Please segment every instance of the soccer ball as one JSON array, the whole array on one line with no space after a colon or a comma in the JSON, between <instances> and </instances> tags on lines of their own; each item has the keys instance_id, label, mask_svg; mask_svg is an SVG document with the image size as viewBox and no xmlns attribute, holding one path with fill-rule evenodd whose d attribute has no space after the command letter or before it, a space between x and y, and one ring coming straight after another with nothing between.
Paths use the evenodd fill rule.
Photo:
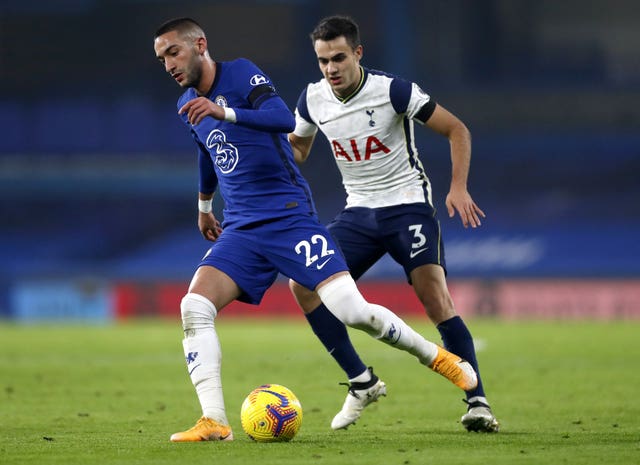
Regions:
<instances>
[{"instance_id":1,"label":"soccer ball","mask_svg":"<svg viewBox=\"0 0 640 465\"><path fill-rule=\"evenodd\" d=\"M242 428L249 437L257 442L279 442L291 440L299 430L302 422L303 414L301 403L292 391L282 385L272 384L265 384L251 391L245 399L241 408L241 420Z\"/></svg>"}]
</instances>

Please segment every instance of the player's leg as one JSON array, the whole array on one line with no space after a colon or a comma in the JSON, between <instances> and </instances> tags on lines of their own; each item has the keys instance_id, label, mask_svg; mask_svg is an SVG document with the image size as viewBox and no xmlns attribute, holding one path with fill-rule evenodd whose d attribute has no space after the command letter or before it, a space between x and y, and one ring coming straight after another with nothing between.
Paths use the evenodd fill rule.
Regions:
<instances>
[{"instance_id":1,"label":"player's leg","mask_svg":"<svg viewBox=\"0 0 640 465\"><path fill-rule=\"evenodd\" d=\"M322 302L316 292L310 290L290 279L289 286L299 306L303 311L313 331L327 350L345 372L350 380L363 381L369 381L368 371L366 366L362 361L350 341L345 325L330 312Z\"/></svg>"},{"instance_id":2,"label":"player's leg","mask_svg":"<svg viewBox=\"0 0 640 465\"><path fill-rule=\"evenodd\" d=\"M463 390L467 390L475 388L477 384L476 374L470 364L459 357L439 347L421 336L395 314L385 307L367 302L358 290L352 277L347 273L339 273L320 283L316 289L322 301L332 313L346 325L362 330L393 347L406 351L416 356L421 363L444 376Z\"/></svg>"},{"instance_id":3,"label":"player's leg","mask_svg":"<svg viewBox=\"0 0 640 465\"><path fill-rule=\"evenodd\" d=\"M302 309L313 331L331 355L345 372L349 381L346 399L341 410L334 418L331 425L333 429L345 428L359 419L364 408L386 394L386 384L373 373L372 367L366 368L352 344L345 325L332 314L321 301L317 293L306 288L291 280L290 287L299 305ZM386 252L378 240L373 210L366 208L350 208L340 212L327 228L335 240L339 245L347 265L354 279L360 276Z\"/></svg>"},{"instance_id":4,"label":"player's leg","mask_svg":"<svg viewBox=\"0 0 640 465\"><path fill-rule=\"evenodd\" d=\"M345 372L350 382L368 382L371 374L356 352L349 338L346 328L326 307L317 294L291 279L290 288L298 304L303 311L313 331L325 347ZM386 252L379 244L376 237L375 220L371 209L361 208L353 208L341 211L327 227L333 238L339 245L347 266L355 280L362 274Z\"/></svg>"},{"instance_id":5,"label":"player's leg","mask_svg":"<svg viewBox=\"0 0 640 465\"><path fill-rule=\"evenodd\" d=\"M181 303L181 310L185 337L183 345L189 373L202 407L202 417L194 427L187 431L175 434L171 437L171 441L232 440L233 436L225 412L220 374L221 364L221 352L219 340L214 325L214 320L218 312L230 302L237 299L252 304L259 304L264 293L277 278L277 272L256 250L260 247L244 232L233 230L227 230L216 241L202 261L189 287L189 291Z\"/></svg>"},{"instance_id":6,"label":"player's leg","mask_svg":"<svg viewBox=\"0 0 640 465\"><path fill-rule=\"evenodd\" d=\"M292 278L290 285L296 299L303 310L312 329L319 339L345 372L349 380L349 390L342 409L332 421L332 429L344 428L353 423L359 418L364 407L386 394L386 385L361 361L350 340L345 325L323 304L315 292L308 291L337 272L345 272L348 268L343 255L329 231L312 217L301 218L297 217L279 223L279 227L285 225L287 229L281 229L260 237L271 238L270 246L264 248L272 263L277 264L281 273ZM364 248L366 244L360 241Z\"/></svg>"},{"instance_id":7,"label":"player's leg","mask_svg":"<svg viewBox=\"0 0 640 465\"><path fill-rule=\"evenodd\" d=\"M358 290L338 247L330 233L312 217L293 217L282 221L276 226L271 226L271 234L264 234L260 236L264 243L262 249L266 257L277 267L279 271L307 288L316 290L325 306L341 321L349 326L363 330L373 336L395 347L414 354L423 363L444 376L463 389L472 389L477 383L475 373L470 365L454 355L424 339L388 309L367 302Z\"/></svg>"},{"instance_id":8,"label":"player's leg","mask_svg":"<svg viewBox=\"0 0 640 465\"><path fill-rule=\"evenodd\" d=\"M360 417L364 408L368 405L377 401L379 397L386 395L386 384L374 374L371 367L367 368L361 360L350 340L345 325L332 314L322 302L316 292L311 291L292 280L289 283L292 292L317 337L340 366L346 373L349 380L349 388L346 399L340 411L334 417L331 424L333 429L343 429L356 422Z\"/></svg>"},{"instance_id":9,"label":"player's leg","mask_svg":"<svg viewBox=\"0 0 640 465\"><path fill-rule=\"evenodd\" d=\"M464 322L456 313L453 302L446 286L444 249L439 222L436 218L435 211L430 205L422 203L399 206L389 209L380 210L377 215L380 226L386 233L385 244L389 253L403 268L418 297L422 303L430 320L436 325L441 335L444 346L447 350L461 357L472 365L478 376L478 386L466 392L467 399L473 402L469 411L483 403L485 413L490 411L486 400L476 358L473 340ZM497 430L497 423L492 415L494 427L490 424L487 428Z\"/></svg>"},{"instance_id":10,"label":"player's leg","mask_svg":"<svg viewBox=\"0 0 640 465\"><path fill-rule=\"evenodd\" d=\"M184 335L183 346L188 372L195 389L202 408L202 417L192 429L171 435L172 442L187 442L209 440L232 440L233 436L225 411L221 378L221 349L214 323L217 312L240 295L240 290L233 280L223 272L211 266L201 266L195 273L187 293L181 301L181 312Z\"/></svg>"},{"instance_id":11,"label":"player's leg","mask_svg":"<svg viewBox=\"0 0 640 465\"><path fill-rule=\"evenodd\" d=\"M466 360L472 365L478 376L478 383L477 387L466 392L468 411L462 418L462 423L468 430L488 432L497 432L499 428L498 422L491 411L490 406L486 398L481 378L472 336L466 325L460 316L456 314L453 301L447 287L444 270L440 265L429 264L413 269L410 274L411 281L417 295L424 307L429 318L436 326L441 335L443 343L445 348Z\"/></svg>"}]
</instances>

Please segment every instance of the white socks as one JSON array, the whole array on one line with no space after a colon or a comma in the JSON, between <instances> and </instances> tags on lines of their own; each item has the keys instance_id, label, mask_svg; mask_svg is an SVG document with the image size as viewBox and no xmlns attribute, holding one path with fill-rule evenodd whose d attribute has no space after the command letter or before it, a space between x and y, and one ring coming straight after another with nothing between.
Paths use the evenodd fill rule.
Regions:
<instances>
[{"instance_id":1,"label":"white socks","mask_svg":"<svg viewBox=\"0 0 640 465\"><path fill-rule=\"evenodd\" d=\"M373 337L382 341L392 346L408 352L416 356L422 364L429 366L437 355L437 346L424 338L388 309L379 305L368 303L360 293L351 275L344 275L329 282L317 291L323 303L335 316L348 326L365 331Z\"/></svg>"},{"instance_id":2,"label":"white socks","mask_svg":"<svg viewBox=\"0 0 640 465\"><path fill-rule=\"evenodd\" d=\"M351 383L364 383L369 382L372 378L371 373L368 368L365 371L354 378L350 378L349 381Z\"/></svg>"},{"instance_id":3,"label":"white socks","mask_svg":"<svg viewBox=\"0 0 640 465\"><path fill-rule=\"evenodd\" d=\"M187 363L187 368L201 405L204 416L224 425L229 425L225 411L221 378L221 346L213 323L218 312L212 302L199 294L187 293L181 301L181 313L185 337L183 341L184 352ZM437 354L437 346L417 333L395 314L386 308L375 304L368 303L360 293L351 275L345 275L331 281L317 291L325 306L339 319L348 326L363 330L372 336L392 346L415 355L423 365L431 365ZM369 373L362 373L358 378Z\"/></svg>"},{"instance_id":4,"label":"white socks","mask_svg":"<svg viewBox=\"0 0 640 465\"><path fill-rule=\"evenodd\" d=\"M183 345L188 371L200 402L204 416L224 425L229 425L225 412L221 378L221 349L218 337L214 327L214 318L218 314L212 302L199 294L189 293L181 300L181 312L185 337L183 341Z\"/></svg>"}]
</instances>

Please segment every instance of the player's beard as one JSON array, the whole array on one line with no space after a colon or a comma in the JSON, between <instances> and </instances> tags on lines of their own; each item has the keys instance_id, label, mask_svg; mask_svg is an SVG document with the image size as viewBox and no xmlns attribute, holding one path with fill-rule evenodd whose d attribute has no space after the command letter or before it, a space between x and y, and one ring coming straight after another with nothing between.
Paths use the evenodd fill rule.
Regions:
<instances>
[{"instance_id":1,"label":"player's beard","mask_svg":"<svg viewBox=\"0 0 640 465\"><path fill-rule=\"evenodd\" d=\"M202 77L202 66L196 54L193 54L191 59L185 71L186 79L181 83L181 87L187 88L188 87L198 88L200 84Z\"/></svg>"},{"instance_id":2,"label":"player's beard","mask_svg":"<svg viewBox=\"0 0 640 465\"><path fill-rule=\"evenodd\" d=\"M187 82L185 87L192 87L198 89L202 78L202 72L201 68L197 67L199 68L192 69L188 74Z\"/></svg>"}]
</instances>

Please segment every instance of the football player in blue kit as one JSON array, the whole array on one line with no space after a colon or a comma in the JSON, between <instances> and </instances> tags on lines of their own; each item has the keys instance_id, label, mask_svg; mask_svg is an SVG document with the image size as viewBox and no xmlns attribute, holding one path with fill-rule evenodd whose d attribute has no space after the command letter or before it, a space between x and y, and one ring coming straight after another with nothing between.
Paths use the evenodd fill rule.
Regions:
<instances>
[{"instance_id":1,"label":"football player in blue kit","mask_svg":"<svg viewBox=\"0 0 640 465\"><path fill-rule=\"evenodd\" d=\"M473 339L463 320L457 314L446 284L444 250L440 227L433 204L430 182L418 156L414 140L414 122L449 138L452 164L452 179L446 202L450 218L458 211L464 227L479 227L484 213L475 203L467 190L471 151L470 132L460 120L438 104L416 84L386 73L364 68L360 64L363 53L357 24L350 18L341 15L322 19L310 35L323 79L307 86L300 95L296 109L296 127L289 137L297 163L307 159L318 128L325 135L342 176L347 195L347 205L328 227L341 248L352 275L356 280L386 253L402 266L429 318L440 332L445 348L470 362L478 374L478 386L466 392L467 411L461 418L462 425L469 431L498 432L499 425L489 406L479 374ZM351 383L344 406L331 423L334 429L346 428L360 417L363 408L378 397L380 380L371 374L346 338L335 338L345 330L312 288L294 280L289 285L316 334L346 373Z\"/></svg>"},{"instance_id":2,"label":"football player in blue kit","mask_svg":"<svg viewBox=\"0 0 640 465\"><path fill-rule=\"evenodd\" d=\"M178 18L164 23L156 32L154 39L155 54L166 70L185 91L177 102L178 113L193 137L199 158L198 226L205 238L214 243L201 261L181 302L181 314L184 333L183 347L188 371L202 408L202 416L191 429L171 435L171 442L234 439L225 411L220 373L221 350L214 324L215 316L230 302L237 300L257 305L280 273L317 292L324 305L344 324L359 329L388 344L416 356L419 362L444 376L463 390L473 389L477 383L475 372L468 362L425 339L388 309L368 302L361 295L349 273L343 256L325 227L318 220L308 184L299 172L287 136L295 127L295 117L278 95L270 79L254 64L245 58L224 62L214 61L209 54L207 40L201 27L191 18ZM217 187L224 202L224 223L220 224L211 211L213 195Z\"/></svg>"}]
</instances>

